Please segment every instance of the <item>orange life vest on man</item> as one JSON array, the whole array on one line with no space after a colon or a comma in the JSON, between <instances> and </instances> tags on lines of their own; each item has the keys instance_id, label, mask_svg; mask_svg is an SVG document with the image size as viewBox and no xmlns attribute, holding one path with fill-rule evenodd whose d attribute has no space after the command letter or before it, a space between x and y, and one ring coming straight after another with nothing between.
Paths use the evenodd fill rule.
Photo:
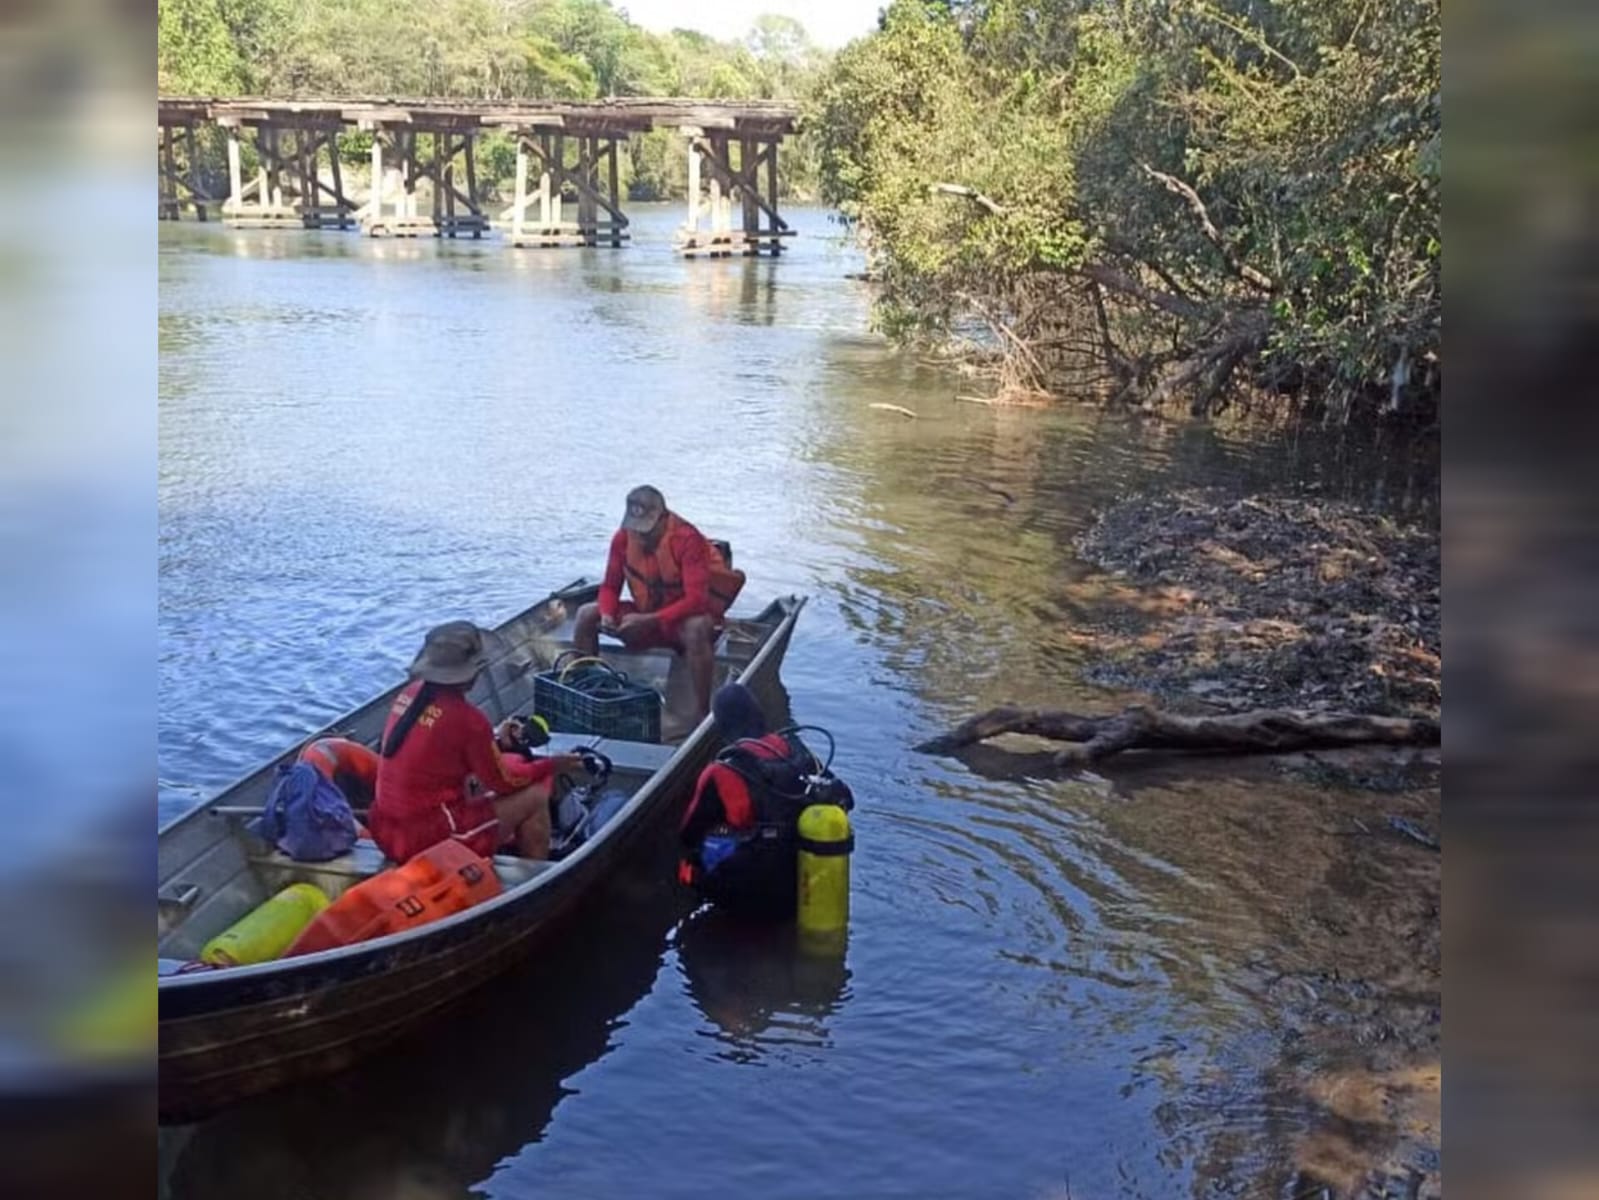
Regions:
<instances>
[{"instance_id":1,"label":"orange life vest on man","mask_svg":"<svg viewBox=\"0 0 1599 1200\"><path fill-rule=\"evenodd\" d=\"M640 613L660 611L683 597L682 569L675 552L673 542L685 532L705 543L709 562L711 616L719 621L737 597L745 581L744 572L729 567L716 545L710 542L691 524L668 511L656 537L653 551L646 552L642 535L627 532L624 571L630 598Z\"/></svg>"}]
</instances>

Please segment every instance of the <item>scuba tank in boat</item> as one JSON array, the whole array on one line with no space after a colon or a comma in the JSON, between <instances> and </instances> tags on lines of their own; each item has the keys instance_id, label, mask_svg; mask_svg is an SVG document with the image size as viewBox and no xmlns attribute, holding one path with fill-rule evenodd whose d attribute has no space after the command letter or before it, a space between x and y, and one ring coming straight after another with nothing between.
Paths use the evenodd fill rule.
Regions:
<instances>
[{"instance_id":1,"label":"scuba tank in boat","mask_svg":"<svg viewBox=\"0 0 1599 1200\"><path fill-rule=\"evenodd\" d=\"M325 893L313 884L302 882L286 887L205 945L200 956L201 961L214 966L238 966L270 961L279 957L301 933L331 903Z\"/></svg>"}]
</instances>

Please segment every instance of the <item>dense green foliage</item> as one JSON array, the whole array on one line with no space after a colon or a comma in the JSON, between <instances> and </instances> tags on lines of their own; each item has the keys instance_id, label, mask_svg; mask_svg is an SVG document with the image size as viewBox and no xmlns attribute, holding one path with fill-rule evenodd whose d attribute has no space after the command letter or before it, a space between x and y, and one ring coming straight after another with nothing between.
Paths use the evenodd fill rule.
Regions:
<instances>
[{"instance_id":1,"label":"dense green foliage","mask_svg":"<svg viewBox=\"0 0 1599 1200\"><path fill-rule=\"evenodd\" d=\"M884 283L880 320L893 333L943 335L984 328L1004 353L1010 384L1059 392L1095 386L1122 397L1186 396L1203 409L1221 402L1240 378L1261 392L1290 393L1347 413L1371 406L1417 414L1434 412L1440 387L1440 37L1438 0L894 0L875 34L841 51L819 89L809 121L821 143L824 192L861 225Z\"/></svg>"},{"instance_id":2,"label":"dense green foliage","mask_svg":"<svg viewBox=\"0 0 1599 1200\"><path fill-rule=\"evenodd\" d=\"M526 98L579 100L613 96L691 96L722 99L806 99L826 60L799 23L781 16L761 16L742 41L722 42L682 29L662 36L640 29L607 0L159 0L158 87L163 94L306 96L374 95L499 101ZM638 199L681 194L687 173L679 137L659 131L634 139L627 161L629 191ZM814 194L817 154L803 137L783 155L783 185L790 194ZM509 171L503 140L485 139L489 183ZM350 161L359 162L365 147L350 138Z\"/></svg>"}]
</instances>

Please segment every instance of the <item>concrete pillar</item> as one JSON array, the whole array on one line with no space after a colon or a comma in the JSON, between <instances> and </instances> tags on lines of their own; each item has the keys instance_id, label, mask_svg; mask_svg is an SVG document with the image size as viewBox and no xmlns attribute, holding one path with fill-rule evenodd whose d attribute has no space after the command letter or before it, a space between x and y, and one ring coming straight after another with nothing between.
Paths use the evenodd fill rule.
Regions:
<instances>
[{"instance_id":1,"label":"concrete pillar","mask_svg":"<svg viewBox=\"0 0 1599 1200\"><path fill-rule=\"evenodd\" d=\"M371 193L368 220L374 224L382 219L384 174L381 131L374 129L371 151L371 178L370 183Z\"/></svg>"},{"instance_id":2,"label":"concrete pillar","mask_svg":"<svg viewBox=\"0 0 1599 1200\"><path fill-rule=\"evenodd\" d=\"M241 150L238 127L230 127L226 130L227 136L227 151L230 193L224 207L224 212L236 212L242 204L242 177Z\"/></svg>"},{"instance_id":3,"label":"concrete pillar","mask_svg":"<svg viewBox=\"0 0 1599 1200\"><path fill-rule=\"evenodd\" d=\"M519 135L517 142L517 153L515 177L514 203L512 221L512 238L519 238L522 234L525 208L527 203L527 186L528 156L525 143Z\"/></svg>"},{"instance_id":4,"label":"concrete pillar","mask_svg":"<svg viewBox=\"0 0 1599 1200\"><path fill-rule=\"evenodd\" d=\"M691 233L698 230L700 200L700 154L692 138L690 138L688 152L688 211L687 228Z\"/></svg>"}]
</instances>

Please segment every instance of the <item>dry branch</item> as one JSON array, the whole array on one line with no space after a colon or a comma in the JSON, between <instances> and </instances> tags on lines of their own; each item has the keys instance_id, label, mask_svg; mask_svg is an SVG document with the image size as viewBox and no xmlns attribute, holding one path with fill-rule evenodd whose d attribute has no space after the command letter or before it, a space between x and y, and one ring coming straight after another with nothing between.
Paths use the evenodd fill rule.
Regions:
<instances>
[{"instance_id":1,"label":"dry branch","mask_svg":"<svg viewBox=\"0 0 1599 1200\"><path fill-rule=\"evenodd\" d=\"M1080 269L1083 276L1111 291L1137 299L1171 315L1186 319L1206 320L1215 317L1214 310L1189 298L1155 290L1145 286L1124 272L1103 263L1087 263Z\"/></svg>"},{"instance_id":2,"label":"dry branch","mask_svg":"<svg viewBox=\"0 0 1599 1200\"><path fill-rule=\"evenodd\" d=\"M1041 390L1048 376L1032 347L1003 320L976 297L968 292L960 292L959 297L970 305L996 333L1013 344L1019 354L1025 357L1033 372L1030 382L1030 390Z\"/></svg>"},{"instance_id":3,"label":"dry branch","mask_svg":"<svg viewBox=\"0 0 1599 1200\"><path fill-rule=\"evenodd\" d=\"M1227 28L1290 68L1296 78L1302 77L1302 71L1298 64L1273 46L1260 31L1241 25L1201 3L1194 6L1196 11Z\"/></svg>"},{"instance_id":4,"label":"dry branch","mask_svg":"<svg viewBox=\"0 0 1599 1200\"><path fill-rule=\"evenodd\" d=\"M1206 239L1214 245L1230 270L1251 285L1268 293L1274 290L1273 281L1261 272L1238 259L1223 237L1198 194L1189 184L1171 175L1156 170L1147 164L1140 164L1145 172L1160 183L1169 191L1183 199L1197 220Z\"/></svg>"},{"instance_id":5,"label":"dry branch","mask_svg":"<svg viewBox=\"0 0 1599 1200\"><path fill-rule=\"evenodd\" d=\"M872 402L868 407L872 409L889 412L911 419L918 418L919 414L914 411L899 405L881 402Z\"/></svg>"},{"instance_id":6,"label":"dry branch","mask_svg":"<svg viewBox=\"0 0 1599 1200\"><path fill-rule=\"evenodd\" d=\"M1440 725L1431 719L1387 717L1346 713L1314 713L1285 710L1258 710L1215 716L1182 716L1135 705L1111 716L1084 716L1063 711L999 706L968 719L954 729L916 747L925 753L948 753L1003 733L1024 733L1072 744L1055 755L1056 765L1072 766L1095 762L1120 752L1136 749L1242 754L1247 753L1279 753L1367 744L1437 746L1440 738Z\"/></svg>"},{"instance_id":7,"label":"dry branch","mask_svg":"<svg viewBox=\"0 0 1599 1200\"><path fill-rule=\"evenodd\" d=\"M969 186L942 182L929 185L929 192L953 195L969 199L994 215L1001 215L1005 210L1004 206L1000 205L984 194Z\"/></svg>"}]
</instances>

